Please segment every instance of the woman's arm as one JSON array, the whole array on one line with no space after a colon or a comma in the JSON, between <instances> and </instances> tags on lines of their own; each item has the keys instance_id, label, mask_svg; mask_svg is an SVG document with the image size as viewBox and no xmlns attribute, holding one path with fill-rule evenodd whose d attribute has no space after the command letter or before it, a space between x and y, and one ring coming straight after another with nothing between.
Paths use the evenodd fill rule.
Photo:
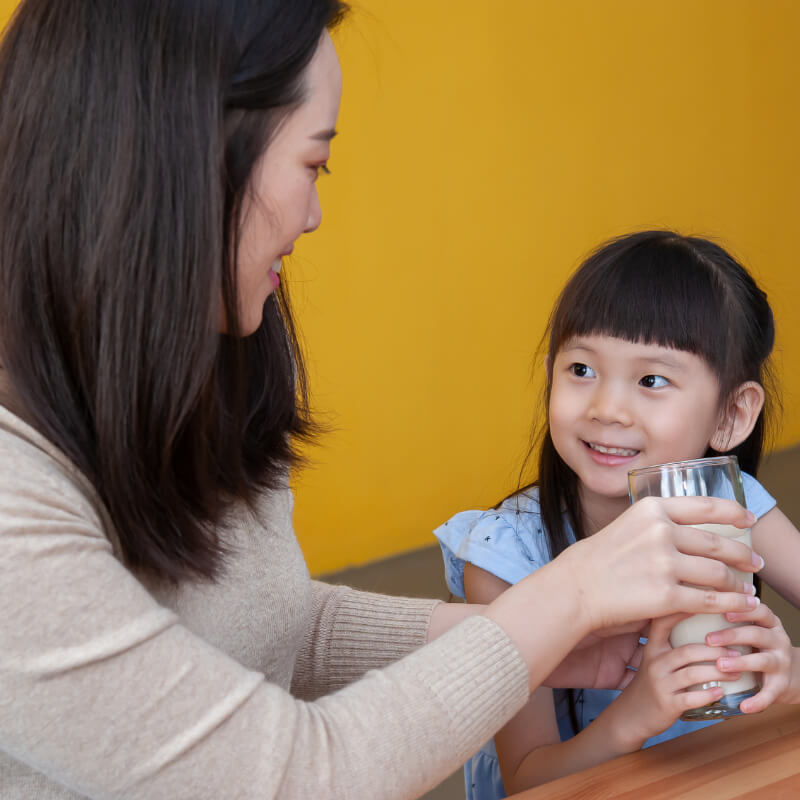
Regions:
<instances>
[{"instance_id":1,"label":"woman's arm","mask_svg":"<svg viewBox=\"0 0 800 800\"><path fill-rule=\"evenodd\" d=\"M312 703L302 702L189 630L115 557L101 521L83 487L37 449L0 437L0 647L0 787L14 780L55 784L82 797L127 800L212 800L234 796L243 800L367 797L383 800L422 795L463 762L527 701L529 678L525 663L507 635L494 623L479 615L392 665ZM290 634L288 644L279 630L271 643L277 652L296 647ZM351 647L368 651L375 647L371 638L350 638ZM307 583L287 580L286 591L307 591ZM488 674L501 676L484 684L480 679ZM338 622L331 629L335 639L342 626Z\"/></svg>"},{"instance_id":2,"label":"woman's arm","mask_svg":"<svg viewBox=\"0 0 800 800\"><path fill-rule=\"evenodd\" d=\"M293 672L291 690L294 696L304 700L314 700L351 684L370 670L383 668L422 647L428 640L434 609L445 604L438 600L394 597L311 580L311 612L308 617L303 643L297 655Z\"/></svg>"},{"instance_id":3,"label":"woman's arm","mask_svg":"<svg viewBox=\"0 0 800 800\"><path fill-rule=\"evenodd\" d=\"M508 794L537 784L518 780L516 774L519 765L528 754L539 753L538 749L560 741L555 712L552 689L542 687L533 691L526 706L495 735L495 744L504 785ZM464 571L464 585L467 601L488 604L509 588L510 584L481 568L467 562Z\"/></svg>"}]
</instances>

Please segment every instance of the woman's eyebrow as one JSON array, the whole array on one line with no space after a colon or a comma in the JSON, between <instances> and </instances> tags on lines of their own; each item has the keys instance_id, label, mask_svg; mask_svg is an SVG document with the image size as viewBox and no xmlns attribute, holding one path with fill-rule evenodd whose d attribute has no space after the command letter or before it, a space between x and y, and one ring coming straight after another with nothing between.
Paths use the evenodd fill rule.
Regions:
<instances>
[{"instance_id":1,"label":"woman's eyebrow","mask_svg":"<svg viewBox=\"0 0 800 800\"><path fill-rule=\"evenodd\" d=\"M327 129L329 130L324 130L312 135L310 138L319 141L328 142L338 135L338 131L334 129Z\"/></svg>"}]
</instances>

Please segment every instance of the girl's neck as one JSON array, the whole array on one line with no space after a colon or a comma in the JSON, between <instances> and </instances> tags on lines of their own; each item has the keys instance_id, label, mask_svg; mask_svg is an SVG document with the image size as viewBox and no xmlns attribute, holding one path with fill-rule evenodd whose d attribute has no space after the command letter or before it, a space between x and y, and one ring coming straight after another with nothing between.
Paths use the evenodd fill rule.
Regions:
<instances>
[{"instance_id":1,"label":"girl's neck","mask_svg":"<svg viewBox=\"0 0 800 800\"><path fill-rule=\"evenodd\" d=\"M582 520L586 537L592 535L611 523L629 507L630 503L628 496L616 497L610 497L589 492L580 481L578 488L580 500Z\"/></svg>"}]
</instances>

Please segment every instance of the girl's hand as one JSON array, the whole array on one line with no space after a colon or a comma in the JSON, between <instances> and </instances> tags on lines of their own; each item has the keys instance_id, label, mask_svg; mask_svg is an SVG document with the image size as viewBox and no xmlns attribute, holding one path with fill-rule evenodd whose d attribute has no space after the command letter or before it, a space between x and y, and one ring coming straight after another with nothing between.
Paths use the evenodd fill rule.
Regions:
<instances>
[{"instance_id":1,"label":"girl's hand","mask_svg":"<svg viewBox=\"0 0 800 800\"><path fill-rule=\"evenodd\" d=\"M686 525L714 522L745 528L753 523L754 516L736 502L706 497L682 497L678 498L646 498L636 503L600 532L566 549L551 564L564 564L582 599L581 605L589 630L622 624L638 619L658 617L679 611L689 613L719 613L750 610L756 607L756 599L749 595L750 589L727 568L726 564L747 572L756 572L764 562L744 544L700 529L689 529ZM711 587L717 591L702 589L697 586Z\"/></svg>"},{"instance_id":2,"label":"girl's hand","mask_svg":"<svg viewBox=\"0 0 800 800\"><path fill-rule=\"evenodd\" d=\"M728 648L694 644L672 649L669 640L670 632L675 624L687 618L687 614L677 614L653 620L640 665L632 681L615 703L624 703L625 716L620 718L619 727L631 738L627 745L631 750L640 748L646 740L668 729L684 711L702 706L717 700L724 694L724 689L718 687L706 690L686 691L691 686L715 681L736 679L739 674L723 673L714 662L727 656Z\"/></svg>"},{"instance_id":3,"label":"girl's hand","mask_svg":"<svg viewBox=\"0 0 800 800\"><path fill-rule=\"evenodd\" d=\"M762 673L762 688L756 695L742 702L739 709L744 713L755 713L763 710L774 702L798 702L798 678L797 652L794 648L779 619L764 603L751 612L726 613L725 617L731 622L746 622L751 624L707 634L706 641L709 645L727 647L746 646L757 648L758 652L745 655L736 654L718 658L717 665L725 673L750 671Z\"/></svg>"}]
</instances>

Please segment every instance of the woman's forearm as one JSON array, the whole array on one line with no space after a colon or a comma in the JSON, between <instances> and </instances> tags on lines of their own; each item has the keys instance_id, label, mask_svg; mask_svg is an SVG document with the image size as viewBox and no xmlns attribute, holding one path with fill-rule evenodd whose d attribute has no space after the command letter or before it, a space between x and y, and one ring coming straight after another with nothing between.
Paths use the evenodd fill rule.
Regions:
<instances>
[{"instance_id":1,"label":"woman's forearm","mask_svg":"<svg viewBox=\"0 0 800 800\"><path fill-rule=\"evenodd\" d=\"M565 574L565 563L553 561L509 589L487 606L483 613L501 627L518 648L529 669L531 690L535 689L557 667L567 654L589 631L589 621L580 601L580 592L576 583Z\"/></svg>"},{"instance_id":2,"label":"woman's forearm","mask_svg":"<svg viewBox=\"0 0 800 800\"><path fill-rule=\"evenodd\" d=\"M431 615L427 639L429 643L437 638L462 621L485 611L486 605L465 603L447 603L443 602L435 607Z\"/></svg>"},{"instance_id":3,"label":"woman's forearm","mask_svg":"<svg viewBox=\"0 0 800 800\"><path fill-rule=\"evenodd\" d=\"M535 575L527 578L507 590L488 605L473 603L442 603L436 606L431 615L427 641L432 641L463 621L478 614L483 614L500 626L519 650L529 668L531 689L537 688L547 678L576 644L588 633L588 627L580 610L579 593L574 584L565 577L566 569L563 563L554 563L538 570Z\"/></svg>"}]
</instances>

